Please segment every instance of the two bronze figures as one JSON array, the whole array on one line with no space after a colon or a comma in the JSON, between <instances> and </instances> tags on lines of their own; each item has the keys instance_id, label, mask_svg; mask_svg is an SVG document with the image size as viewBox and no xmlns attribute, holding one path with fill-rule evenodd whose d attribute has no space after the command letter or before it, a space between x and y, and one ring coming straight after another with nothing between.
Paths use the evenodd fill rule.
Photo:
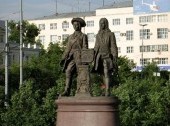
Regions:
<instances>
[{"instance_id":1,"label":"two bronze figures","mask_svg":"<svg viewBox=\"0 0 170 126\"><path fill-rule=\"evenodd\" d=\"M100 28L96 36L96 40L94 49L88 49L88 40L87 35L81 32L81 28L86 26L86 24L84 20L80 18L73 18L71 22L75 31L74 32L74 33L69 36L68 41L66 48L62 57L61 64L63 66L63 70L66 74L66 80L65 89L63 93L60 95L65 96L69 96L71 88L73 76L76 72L77 74L77 89L76 94L79 95L85 94L85 95L89 94L89 86L90 82L89 69L89 63L93 62L93 67L91 71L91 72L98 73L103 76L103 82L105 85L105 96L110 96L110 90L111 76L112 72L117 71L117 65L118 51L116 43L115 35L114 34L109 28L109 24L107 19L105 18L101 18L99 22L99 26Z\"/></svg>"}]
</instances>

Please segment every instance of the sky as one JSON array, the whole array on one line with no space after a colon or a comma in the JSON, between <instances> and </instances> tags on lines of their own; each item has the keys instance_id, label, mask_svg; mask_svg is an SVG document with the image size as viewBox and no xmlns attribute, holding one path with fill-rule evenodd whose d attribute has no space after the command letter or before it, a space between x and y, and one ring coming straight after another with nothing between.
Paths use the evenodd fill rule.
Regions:
<instances>
[{"instance_id":1,"label":"sky","mask_svg":"<svg viewBox=\"0 0 170 126\"><path fill-rule=\"evenodd\" d=\"M54 14L57 12L59 13L76 12L80 12L89 11L89 1L90 3L90 9L91 11L95 10L95 9L103 6L103 1L104 1L104 5L110 5L114 3L115 2L124 1L124 0L22 0L23 3L23 19L27 20L28 19L34 19L34 18L46 16ZM20 2L21 0L0 0L0 20L19 20L20 18ZM56 7L56 1L57 1L57 10Z\"/></svg>"}]
</instances>

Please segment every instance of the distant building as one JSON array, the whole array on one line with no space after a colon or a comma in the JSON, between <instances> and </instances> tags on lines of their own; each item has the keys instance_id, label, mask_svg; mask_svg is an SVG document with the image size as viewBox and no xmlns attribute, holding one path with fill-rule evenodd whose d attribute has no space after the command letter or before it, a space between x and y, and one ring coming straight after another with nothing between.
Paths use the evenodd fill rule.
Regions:
<instances>
[{"instance_id":1,"label":"distant building","mask_svg":"<svg viewBox=\"0 0 170 126\"><path fill-rule=\"evenodd\" d=\"M131 1L124 1L126 2L115 3L112 5L96 9L96 11L92 12L78 12L58 14L39 18L32 20L28 21L37 25L41 30L41 31L37 39L41 40L41 41L45 48L47 48L50 42L60 42L66 39L68 35L72 34L74 30L73 29L71 23L72 17L79 17L83 18L86 22L87 26L81 30L88 35L89 45L90 49L94 47L95 37L99 29L99 20L104 17L108 19L110 29L114 32L116 36L118 49L119 53L119 56L126 56L137 64L137 69L140 70L142 66L148 63L153 61L157 62L161 70L170 70L170 34L169 36L170 28L170 10L162 12L157 11L151 12L146 9L143 11L147 10L147 13L134 13L133 2ZM135 6L135 12L139 8L136 4ZM141 7L143 4L141 2ZM136 1L138 0L133 0Z\"/></svg>"},{"instance_id":2,"label":"distant building","mask_svg":"<svg viewBox=\"0 0 170 126\"><path fill-rule=\"evenodd\" d=\"M19 63L20 49L20 44L18 43L12 42L8 42L8 45L5 44L5 21L0 21L0 67L4 67L5 63L5 56L6 52L5 51L5 47L8 46L9 48L8 55L9 53L9 65L13 64L14 63ZM34 55L35 56L39 56L40 48L35 45L31 45L29 43L27 47L24 47L23 45L23 61L27 61L30 57Z\"/></svg>"}]
</instances>

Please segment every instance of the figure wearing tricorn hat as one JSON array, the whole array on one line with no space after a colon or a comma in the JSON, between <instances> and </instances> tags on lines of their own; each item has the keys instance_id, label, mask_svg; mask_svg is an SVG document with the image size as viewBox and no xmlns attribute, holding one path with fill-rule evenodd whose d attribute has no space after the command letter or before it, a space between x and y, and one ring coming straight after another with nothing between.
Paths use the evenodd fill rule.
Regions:
<instances>
[{"instance_id":1,"label":"figure wearing tricorn hat","mask_svg":"<svg viewBox=\"0 0 170 126\"><path fill-rule=\"evenodd\" d=\"M61 64L62 66L63 64L63 72L67 73L66 74L66 80L65 89L63 93L60 95L64 96L68 96L70 95L70 91L72 82L72 78L75 73L76 73L77 67L79 65L81 65L81 51L82 49L86 49L88 48L88 44L87 35L82 33L81 30L81 28L86 26L86 25L85 21L81 18L73 18L71 22L75 31L74 32L74 33L69 36L67 45L64 53L62 57Z\"/></svg>"}]
</instances>

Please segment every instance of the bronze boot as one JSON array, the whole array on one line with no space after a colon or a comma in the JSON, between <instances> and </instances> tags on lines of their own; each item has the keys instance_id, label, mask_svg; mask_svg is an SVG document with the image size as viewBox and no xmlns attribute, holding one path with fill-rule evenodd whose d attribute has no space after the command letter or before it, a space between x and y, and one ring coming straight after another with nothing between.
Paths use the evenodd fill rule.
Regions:
<instances>
[{"instance_id":1,"label":"bronze boot","mask_svg":"<svg viewBox=\"0 0 170 126\"><path fill-rule=\"evenodd\" d=\"M64 92L60 95L63 96L69 96L70 94L70 83L71 79L70 78L66 78L66 83Z\"/></svg>"},{"instance_id":2,"label":"bronze boot","mask_svg":"<svg viewBox=\"0 0 170 126\"><path fill-rule=\"evenodd\" d=\"M106 84L105 92L105 96L110 96L110 79L109 78L105 78L105 86Z\"/></svg>"}]
</instances>

